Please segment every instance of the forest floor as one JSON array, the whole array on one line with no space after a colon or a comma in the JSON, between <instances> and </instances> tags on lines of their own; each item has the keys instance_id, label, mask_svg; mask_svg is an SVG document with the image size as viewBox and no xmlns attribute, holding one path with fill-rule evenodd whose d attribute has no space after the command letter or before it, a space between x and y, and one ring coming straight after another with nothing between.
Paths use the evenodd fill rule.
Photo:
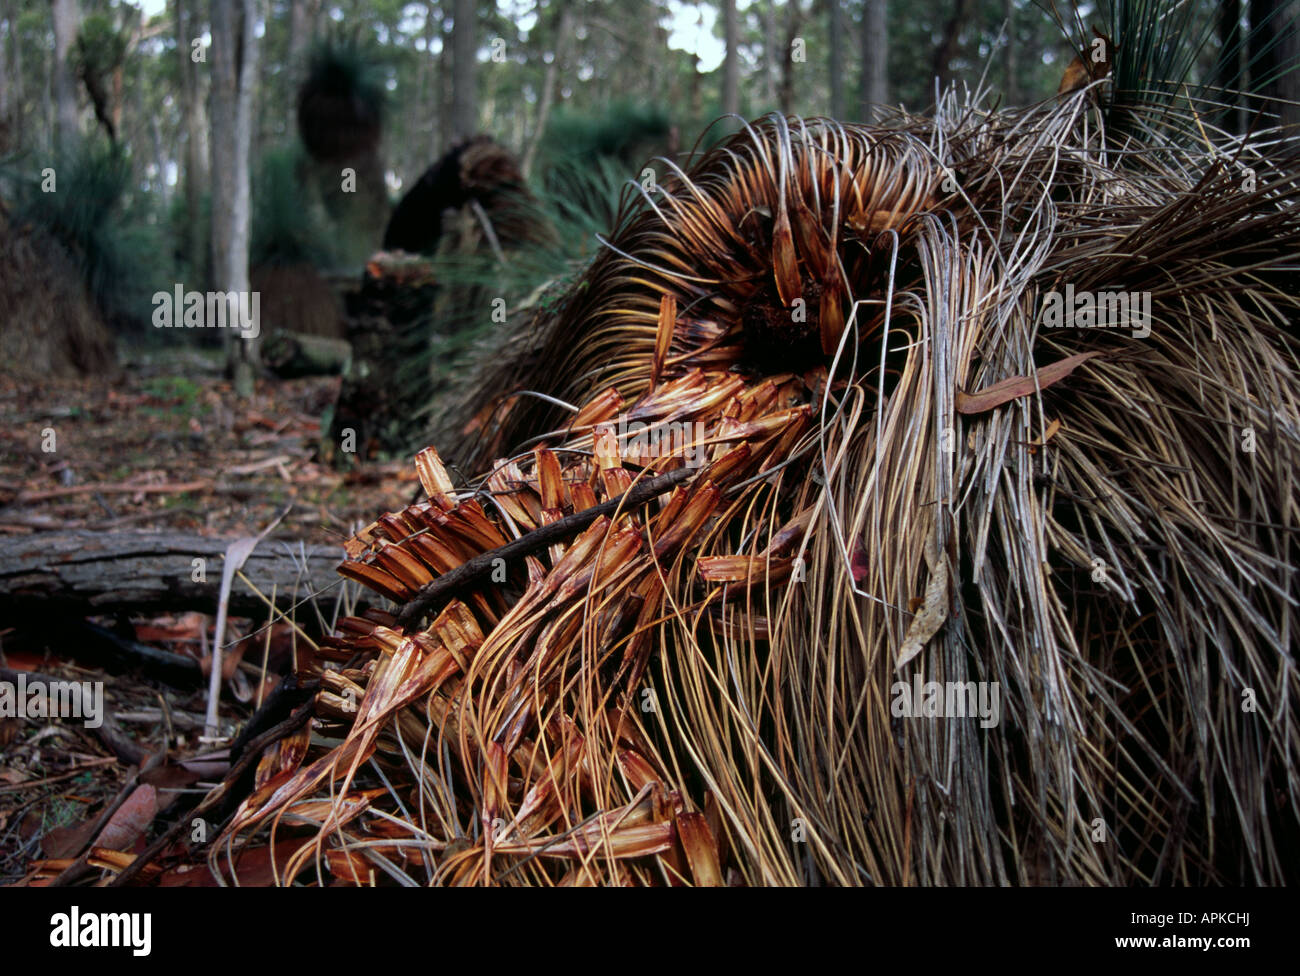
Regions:
<instances>
[{"instance_id":1,"label":"forest floor","mask_svg":"<svg viewBox=\"0 0 1300 976\"><path fill-rule=\"evenodd\" d=\"M366 463L341 472L317 460L322 415L337 396L338 378L263 381L250 402L239 405L209 358L154 358L134 363L115 379L21 381L0 373L0 535L34 535L75 529L108 533L165 530L226 538L256 535L288 510L269 537L340 549L353 530L411 502L418 484L410 459ZM167 759L140 776L81 722L0 716L0 883L46 883L83 851L104 814L118 805L100 845L122 851L142 851L154 819L175 802L194 802L227 771L223 743L200 742L215 605L210 613L92 618L95 623L138 642L193 660L192 680L161 679L146 665L105 664L64 630L0 618L0 667L72 680L104 682L104 709L132 741L148 752L168 742ZM226 655L223 728L238 728L277 680L244 661L240 652ZM233 635L248 634L249 661L262 660L264 623L233 619ZM212 884L207 872L181 867L159 883ZM271 628L277 644L289 625Z\"/></svg>"}]
</instances>

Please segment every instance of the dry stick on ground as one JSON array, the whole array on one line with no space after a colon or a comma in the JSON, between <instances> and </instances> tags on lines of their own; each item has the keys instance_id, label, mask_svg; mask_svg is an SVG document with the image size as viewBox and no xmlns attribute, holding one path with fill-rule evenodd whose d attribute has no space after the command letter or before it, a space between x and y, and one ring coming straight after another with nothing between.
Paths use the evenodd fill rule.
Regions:
<instances>
[{"instance_id":1,"label":"dry stick on ground","mask_svg":"<svg viewBox=\"0 0 1300 976\"><path fill-rule=\"evenodd\" d=\"M648 501L690 477L695 469L684 467L636 485L623 494L593 507L574 513L526 534L511 542L474 557L421 587L417 595L401 607L396 614L396 621L403 630L410 630L437 600L489 573L498 559L507 561L529 555L584 529L600 517L614 513L621 508L632 509Z\"/></svg>"},{"instance_id":2,"label":"dry stick on ground","mask_svg":"<svg viewBox=\"0 0 1300 976\"><path fill-rule=\"evenodd\" d=\"M131 485L127 484L105 484L101 483L62 487L53 489L23 492L14 500L14 504L22 504L89 493L102 493L107 492L132 494L184 493L212 489L213 483L209 479L180 483Z\"/></svg>"},{"instance_id":3,"label":"dry stick on ground","mask_svg":"<svg viewBox=\"0 0 1300 976\"><path fill-rule=\"evenodd\" d=\"M238 760L228 771L222 782L214 788L193 808L185 815L177 819L170 828L124 869L110 882L109 887L122 886L134 878L154 859L190 827L194 818L207 812L225 799L232 786L252 764L259 760L265 747L294 731L310 719L314 708L314 699L301 706L290 717L251 741Z\"/></svg>"},{"instance_id":4,"label":"dry stick on ground","mask_svg":"<svg viewBox=\"0 0 1300 976\"><path fill-rule=\"evenodd\" d=\"M51 784L76 776L84 772L118 762L117 756L95 759L73 768L65 772L33 780L29 780L16 783L0 785L0 793L17 792Z\"/></svg>"}]
</instances>

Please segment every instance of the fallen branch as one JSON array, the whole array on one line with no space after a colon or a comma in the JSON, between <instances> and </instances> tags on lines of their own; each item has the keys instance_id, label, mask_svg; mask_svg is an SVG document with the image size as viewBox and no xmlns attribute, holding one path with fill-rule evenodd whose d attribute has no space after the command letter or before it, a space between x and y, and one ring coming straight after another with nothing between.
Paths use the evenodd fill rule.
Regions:
<instances>
[{"instance_id":1,"label":"fallen branch","mask_svg":"<svg viewBox=\"0 0 1300 976\"><path fill-rule=\"evenodd\" d=\"M176 532L130 533L63 532L0 538L0 615L15 616L18 611L47 615L194 609L214 614L217 607L224 554L231 540ZM283 608L309 579L316 594L336 580L337 552L331 547L300 547L279 542L266 542L244 563L243 572L251 583L232 588L228 610L234 616L255 616L266 612L266 601L252 587L269 594L274 589Z\"/></svg>"},{"instance_id":2,"label":"fallen branch","mask_svg":"<svg viewBox=\"0 0 1300 976\"><path fill-rule=\"evenodd\" d=\"M137 493L152 494L182 493L214 489L214 483L208 479L181 483L161 484L90 484L21 493L12 503L20 504L95 492L106 493L133 494Z\"/></svg>"},{"instance_id":3,"label":"fallen branch","mask_svg":"<svg viewBox=\"0 0 1300 976\"><path fill-rule=\"evenodd\" d=\"M18 792L47 785L77 776L84 772L117 762L117 756L94 759L73 768L65 772L37 779L8 784L0 785L0 793L13 792Z\"/></svg>"}]
</instances>

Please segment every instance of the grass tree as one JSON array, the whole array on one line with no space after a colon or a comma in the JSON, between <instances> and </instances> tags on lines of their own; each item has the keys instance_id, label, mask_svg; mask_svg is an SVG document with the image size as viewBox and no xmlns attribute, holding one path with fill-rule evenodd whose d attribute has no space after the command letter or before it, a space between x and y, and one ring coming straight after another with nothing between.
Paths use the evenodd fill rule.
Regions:
<instances>
[{"instance_id":1,"label":"grass tree","mask_svg":"<svg viewBox=\"0 0 1300 976\"><path fill-rule=\"evenodd\" d=\"M463 377L463 417L436 446L416 460L426 498L358 532L341 570L401 607L347 619L320 652L349 670L325 671L316 709L327 734L236 816L212 851L310 805L315 842L283 844L284 878L325 865L346 884L380 869L402 883L1273 884L1295 879L1300 813L1293 758L1300 749L1300 678L1292 665L1300 428L1300 306L1292 268L1300 243L1300 182L1268 133L1244 145L1206 124L1189 140L1175 106L1156 113L1127 102L1127 131L1114 134L1089 91L997 114L948 93L929 117L894 114L878 127L768 117L649 190L632 188L606 247L572 286L497 340L484 367ZM1055 295L1139 295L1121 320L1044 317Z\"/></svg>"}]
</instances>

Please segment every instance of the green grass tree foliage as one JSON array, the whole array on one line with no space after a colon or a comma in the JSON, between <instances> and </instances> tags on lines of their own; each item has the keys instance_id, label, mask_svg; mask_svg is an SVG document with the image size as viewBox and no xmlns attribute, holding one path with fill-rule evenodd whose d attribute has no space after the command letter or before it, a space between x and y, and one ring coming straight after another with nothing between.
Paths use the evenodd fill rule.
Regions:
<instances>
[{"instance_id":1,"label":"green grass tree foliage","mask_svg":"<svg viewBox=\"0 0 1300 976\"><path fill-rule=\"evenodd\" d=\"M29 222L42 228L67 251L108 323L119 332L141 332L147 327L152 309L150 297L157 290L170 287L174 276L155 200L134 184L132 162L126 149L89 137L58 154L54 166L39 167L34 160L11 158L0 166L0 179L10 188L15 222Z\"/></svg>"}]
</instances>

